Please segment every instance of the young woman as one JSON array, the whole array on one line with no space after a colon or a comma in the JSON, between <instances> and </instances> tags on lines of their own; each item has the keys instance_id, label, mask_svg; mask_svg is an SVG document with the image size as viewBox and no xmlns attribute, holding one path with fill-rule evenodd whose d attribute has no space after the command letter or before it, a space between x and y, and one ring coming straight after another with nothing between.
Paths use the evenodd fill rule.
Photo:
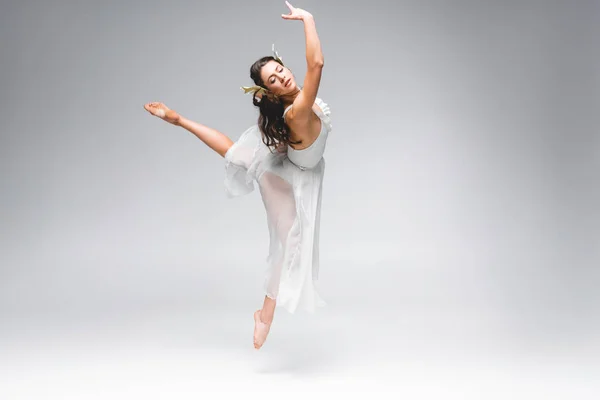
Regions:
<instances>
[{"instance_id":1,"label":"young woman","mask_svg":"<svg viewBox=\"0 0 600 400\"><path fill-rule=\"evenodd\" d=\"M229 198L246 194L254 191L254 181L258 184L266 211L270 240L263 307L254 312L254 346L257 350L263 345L272 324L276 303L293 313L299 308L312 312L325 304L316 289L319 267L319 245L320 213L325 162L323 156L328 135L332 128L329 106L317 97L324 61L313 15L304 10L294 7L286 1L290 13L281 16L286 20L303 20L306 43L307 70L303 87L298 86L290 69L285 66L277 53L257 60L250 68L250 76L256 86L241 88L247 93L253 93L253 103L259 110L258 123L248 128L235 143L221 132L185 118L162 103L148 103L143 106L151 114L191 132L225 159L225 191Z\"/></svg>"}]
</instances>

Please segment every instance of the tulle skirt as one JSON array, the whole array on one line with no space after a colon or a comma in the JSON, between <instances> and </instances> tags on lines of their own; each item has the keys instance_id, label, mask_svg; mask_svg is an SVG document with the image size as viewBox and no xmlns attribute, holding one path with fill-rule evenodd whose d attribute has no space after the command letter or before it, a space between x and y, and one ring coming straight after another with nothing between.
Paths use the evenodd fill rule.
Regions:
<instances>
[{"instance_id":1,"label":"tulle skirt","mask_svg":"<svg viewBox=\"0 0 600 400\"><path fill-rule=\"evenodd\" d=\"M269 246L264 285L265 295L277 300L277 306L282 306L291 313L301 309L313 313L316 308L326 306L325 302L318 293L316 284L319 272L319 245L320 215L325 159L321 158L314 168L302 169L291 162L284 151L273 152L263 144L258 124L247 129L225 154L225 190L228 198L249 194L258 185L266 213L269 236Z\"/></svg>"}]
</instances>

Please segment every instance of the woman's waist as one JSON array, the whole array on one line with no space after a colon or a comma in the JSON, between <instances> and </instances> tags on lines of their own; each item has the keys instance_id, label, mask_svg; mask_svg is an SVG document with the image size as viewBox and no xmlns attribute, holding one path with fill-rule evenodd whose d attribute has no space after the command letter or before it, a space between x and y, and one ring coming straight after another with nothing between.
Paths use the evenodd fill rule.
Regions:
<instances>
[{"instance_id":1,"label":"woman's waist","mask_svg":"<svg viewBox=\"0 0 600 400\"><path fill-rule=\"evenodd\" d=\"M318 149L306 149L298 151L291 151L290 152L288 148L287 156L291 162L297 166L302 169L313 168L318 164L323 157L324 151L324 147L322 147Z\"/></svg>"}]
</instances>

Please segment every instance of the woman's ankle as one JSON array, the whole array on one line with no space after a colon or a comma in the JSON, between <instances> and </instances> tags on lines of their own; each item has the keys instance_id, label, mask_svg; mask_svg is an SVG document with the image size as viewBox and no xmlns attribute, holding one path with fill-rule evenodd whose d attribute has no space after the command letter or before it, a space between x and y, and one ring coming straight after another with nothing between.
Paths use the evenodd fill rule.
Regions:
<instances>
[{"instance_id":1,"label":"woman's ankle","mask_svg":"<svg viewBox=\"0 0 600 400\"><path fill-rule=\"evenodd\" d=\"M268 324L272 323L274 316L274 312L270 312L267 310L266 310L263 308L259 314L260 319L262 323Z\"/></svg>"}]
</instances>

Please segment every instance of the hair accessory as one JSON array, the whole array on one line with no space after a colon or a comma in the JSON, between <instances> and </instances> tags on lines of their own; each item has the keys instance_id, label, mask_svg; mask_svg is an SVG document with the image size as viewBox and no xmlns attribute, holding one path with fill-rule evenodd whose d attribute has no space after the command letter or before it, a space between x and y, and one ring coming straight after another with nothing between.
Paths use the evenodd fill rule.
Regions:
<instances>
[{"instance_id":1,"label":"hair accessory","mask_svg":"<svg viewBox=\"0 0 600 400\"><path fill-rule=\"evenodd\" d=\"M282 65L283 63L283 61L281 57L280 57L275 49L274 44L272 44L272 51L274 55L274 59L275 57Z\"/></svg>"},{"instance_id":2,"label":"hair accessory","mask_svg":"<svg viewBox=\"0 0 600 400\"><path fill-rule=\"evenodd\" d=\"M262 94L266 93L266 89L260 86L256 85L249 87L241 86L241 88L244 92L244 94L251 93L249 92Z\"/></svg>"}]
</instances>

